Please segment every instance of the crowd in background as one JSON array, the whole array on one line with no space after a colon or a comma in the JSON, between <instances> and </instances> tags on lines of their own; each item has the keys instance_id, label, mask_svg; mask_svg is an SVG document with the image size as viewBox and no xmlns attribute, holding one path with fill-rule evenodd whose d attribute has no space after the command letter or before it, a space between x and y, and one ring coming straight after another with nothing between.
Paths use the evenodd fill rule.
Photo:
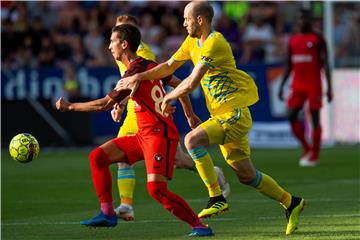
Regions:
<instances>
[{"instance_id":1,"label":"crowd in background","mask_svg":"<svg viewBox=\"0 0 360 240\"><path fill-rule=\"evenodd\" d=\"M160 62L169 58L178 48L186 36L186 32L182 25L183 21L182 12L186 3L181 1L136 1L132 2L116 1L109 2L105 1L96 2L92 1L41 1L23 2L1 1L1 52L2 68L9 69L47 67L87 66L91 67L114 66L114 61L108 48L111 30L118 15L127 14L136 16L139 21L143 41L148 43ZM239 64L268 63L282 62L286 53L286 47L289 36L295 31L294 17L303 6L303 2L250 2L221 1L212 3L215 13L213 22L216 30L222 33L232 46L236 60ZM360 3L355 2L349 3L338 2L334 4L334 13L333 34L335 61L337 67L359 67L360 45ZM314 17L314 30L323 33L323 2L311 2L310 6Z\"/></svg>"}]
</instances>

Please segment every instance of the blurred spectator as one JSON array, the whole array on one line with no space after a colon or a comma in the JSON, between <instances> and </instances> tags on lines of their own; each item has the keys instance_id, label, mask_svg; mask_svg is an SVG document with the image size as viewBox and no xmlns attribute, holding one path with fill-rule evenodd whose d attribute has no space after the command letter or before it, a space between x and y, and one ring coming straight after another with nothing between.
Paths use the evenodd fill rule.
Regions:
<instances>
[{"instance_id":1,"label":"blurred spectator","mask_svg":"<svg viewBox=\"0 0 360 240\"><path fill-rule=\"evenodd\" d=\"M161 54L159 58L159 62L165 61L171 57L173 53L177 50L182 43L185 38L185 34L183 30L183 28L179 22L179 19L173 15L167 14L168 15L164 15L161 22L163 27L166 31L166 36L163 37L163 41Z\"/></svg>"},{"instance_id":2,"label":"blurred spectator","mask_svg":"<svg viewBox=\"0 0 360 240\"><path fill-rule=\"evenodd\" d=\"M65 98L69 101L78 101L81 99L80 88L79 82L77 80L75 67L69 66L65 68L64 73L64 88Z\"/></svg>"},{"instance_id":3,"label":"blurred spectator","mask_svg":"<svg viewBox=\"0 0 360 240\"><path fill-rule=\"evenodd\" d=\"M56 62L55 55L55 49L54 44L50 36L46 36L42 38L41 42L41 46L38 57L38 63L39 67L50 67L55 65L55 60Z\"/></svg>"},{"instance_id":4,"label":"blurred spectator","mask_svg":"<svg viewBox=\"0 0 360 240\"><path fill-rule=\"evenodd\" d=\"M259 14L252 16L253 20L250 24L246 26L242 40L244 45L244 50L243 55L240 60L241 63L249 63L258 62L256 63L262 62L266 59L267 55L272 53L273 48L274 36L274 32L270 24L266 23L263 15L259 13Z\"/></svg>"},{"instance_id":5,"label":"blurred spectator","mask_svg":"<svg viewBox=\"0 0 360 240\"><path fill-rule=\"evenodd\" d=\"M243 27L246 23L246 18L249 12L250 6L248 2L236 1L227 1L223 3L223 10L224 14L231 18L233 20L237 23L238 23L240 28L244 28Z\"/></svg>"},{"instance_id":6,"label":"blurred spectator","mask_svg":"<svg viewBox=\"0 0 360 240\"><path fill-rule=\"evenodd\" d=\"M334 38L335 50L335 66L340 67L360 67L360 9L360 5L355 6L343 4L339 4L336 9L335 16Z\"/></svg>"},{"instance_id":7,"label":"blurred spectator","mask_svg":"<svg viewBox=\"0 0 360 240\"><path fill-rule=\"evenodd\" d=\"M29 10L29 16L31 20L38 18L41 22L42 25L47 29L49 29L55 25L58 19L58 15L56 10L54 6L45 1L30 1L26 3Z\"/></svg>"},{"instance_id":8,"label":"blurred spectator","mask_svg":"<svg viewBox=\"0 0 360 240\"><path fill-rule=\"evenodd\" d=\"M85 36L84 39L84 43L87 50L87 53L92 61L95 61L102 56L103 56L103 49L102 47L104 43L104 36L101 35L99 26L98 26L96 22L92 21L88 23L89 27L88 32Z\"/></svg>"},{"instance_id":9,"label":"blurred spectator","mask_svg":"<svg viewBox=\"0 0 360 240\"><path fill-rule=\"evenodd\" d=\"M17 32L22 32L26 30L27 24L27 19L28 15L26 6L24 2L16 2L10 10L10 16L9 16L14 25L14 30Z\"/></svg>"},{"instance_id":10,"label":"blurred spectator","mask_svg":"<svg viewBox=\"0 0 360 240\"><path fill-rule=\"evenodd\" d=\"M235 57L239 57L240 56L241 46L241 41L240 32L236 22L226 15L222 15L218 20L215 26L216 30L222 33L231 46Z\"/></svg>"},{"instance_id":11,"label":"blurred spectator","mask_svg":"<svg viewBox=\"0 0 360 240\"><path fill-rule=\"evenodd\" d=\"M160 47L156 44L158 41L158 37L160 34L161 30L160 26L155 24L153 15L149 13L145 13L141 18L141 28L140 26L143 41L149 44L150 47L152 51L156 56L160 56L161 51Z\"/></svg>"},{"instance_id":12,"label":"blurred spectator","mask_svg":"<svg viewBox=\"0 0 360 240\"><path fill-rule=\"evenodd\" d=\"M12 69L23 67L64 67L70 64L77 66L85 65L94 67L101 66L113 66L113 60L108 51L109 37L117 15L122 14L130 14L138 17L143 39L149 44L159 61L168 57L178 43L185 37L183 25L183 13L178 9L182 9L187 2L177 1L149 1L135 2L119 1L115 2L97 1L33 1L27 2L1 1L1 13L2 23L1 34L2 46L1 51L2 67ZM284 44L293 30L294 20L294 13L302 7L305 3L301 2L278 2L272 1L258 2L215 1L211 3L215 11L214 23L216 30L220 31L231 44L236 58L243 63L263 63L282 62L284 57ZM356 2L335 2L334 7L334 26L335 62L338 67L359 66L360 24L359 20L360 4ZM317 16L314 28L322 32L323 16L323 2L309 2L307 4Z\"/></svg>"}]
</instances>

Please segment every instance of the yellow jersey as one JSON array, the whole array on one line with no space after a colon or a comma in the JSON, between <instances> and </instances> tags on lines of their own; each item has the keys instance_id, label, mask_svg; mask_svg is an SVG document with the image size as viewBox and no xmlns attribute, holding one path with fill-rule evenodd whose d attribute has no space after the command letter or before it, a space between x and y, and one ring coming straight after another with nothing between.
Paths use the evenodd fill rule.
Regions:
<instances>
[{"instance_id":1,"label":"yellow jersey","mask_svg":"<svg viewBox=\"0 0 360 240\"><path fill-rule=\"evenodd\" d=\"M235 60L231 48L229 44L221 33L214 31L209 34L209 35L201 47L198 39L188 36L178 50L172 57L173 60L178 61L192 60L194 66L199 63L203 63L209 67L208 71L204 75L200 82L205 95L207 107L211 115L216 115L231 111L235 108L241 108L249 106L257 102L259 98L257 87L254 81L247 73L236 68Z\"/></svg>"},{"instance_id":2,"label":"yellow jersey","mask_svg":"<svg viewBox=\"0 0 360 240\"><path fill-rule=\"evenodd\" d=\"M135 102L130 99L129 98L127 105L127 114L123 124L119 132L118 136L122 136L131 134L135 134L137 132L136 115L134 109L134 103ZM155 56L148 45L142 42L141 42L137 50L136 54L139 56L144 58L148 60L156 61ZM123 76L127 69L125 65L120 61L116 60L116 62L119 68L121 76Z\"/></svg>"}]
</instances>

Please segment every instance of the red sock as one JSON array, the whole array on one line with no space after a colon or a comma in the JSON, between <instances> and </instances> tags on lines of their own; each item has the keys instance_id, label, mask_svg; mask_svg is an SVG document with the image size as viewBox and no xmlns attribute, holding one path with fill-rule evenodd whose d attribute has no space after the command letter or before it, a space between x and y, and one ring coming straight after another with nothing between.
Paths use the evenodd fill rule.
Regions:
<instances>
[{"instance_id":1,"label":"red sock","mask_svg":"<svg viewBox=\"0 0 360 240\"><path fill-rule=\"evenodd\" d=\"M311 148L309 144L307 142L305 138L305 135L303 126L301 122L299 121L294 121L296 122L291 122L291 125L292 131L295 136L300 142L303 148L305 154L309 152Z\"/></svg>"},{"instance_id":2,"label":"red sock","mask_svg":"<svg viewBox=\"0 0 360 240\"><path fill-rule=\"evenodd\" d=\"M108 157L101 148L98 147L92 151L89 155L90 165L92 173L92 178L95 189L98 197L101 203L107 203L112 202L112 179L111 174L109 169L110 161Z\"/></svg>"},{"instance_id":3,"label":"red sock","mask_svg":"<svg viewBox=\"0 0 360 240\"><path fill-rule=\"evenodd\" d=\"M206 227L200 220L198 217L186 202L179 196L175 194L167 189L167 182L148 182L147 185L149 194L156 200L163 205L164 208L181 220L189 224L192 228Z\"/></svg>"},{"instance_id":4,"label":"red sock","mask_svg":"<svg viewBox=\"0 0 360 240\"><path fill-rule=\"evenodd\" d=\"M322 130L321 126L319 126L313 129L312 137L313 139L313 143L312 156L310 158L310 160L317 160L319 159L319 155L321 144L321 136Z\"/></svg>"},{"instance_id":5,"label":"red sock","mask_svg":"<svg viewBox=\"0 0 360 240\"><path fill-rule=\"evenodd\" d=\"M101 203L101 212L105 214L105 215L112 216L115 214L113 207L112 202L104 202L106 203Z\"/></svg>"}]
</instances>

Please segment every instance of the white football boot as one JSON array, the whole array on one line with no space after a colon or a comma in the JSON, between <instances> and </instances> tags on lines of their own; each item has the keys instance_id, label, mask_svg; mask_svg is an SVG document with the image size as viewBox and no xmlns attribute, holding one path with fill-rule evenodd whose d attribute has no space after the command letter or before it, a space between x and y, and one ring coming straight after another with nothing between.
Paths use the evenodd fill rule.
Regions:
<instances>
[{"instance_id":1,"label":"white football boot","mask_svg":"<svg viewBox=\"0 0 360 240\"><path fill-rule=\"evenodd\" d=\"M134 221L134 211L132 206L127 204L121 204L114 210L116 214L116 215L119 219L123 219L125 221Z\"/></svg>"},{"instance_id":2,"label":"white football boot","mask_svg":"<svg viewBox=\"0 0 360 240\"><path fill-rule=\"evenodd\" d=\"M299 161L299 166L304 167L313 167L318 165L319 164L319 160L310 160L311 154L311 152L306 153L308 154L303 155Z\"/></svg>"},{"instance_id":3,"label":"white football boot","mask_svg":"<svg viewBox=\"0 0 360 240\"><path fill-rule=\"evenodd\" d=\"M229 196L230 192L230 185L226 180L226 179L222 170L220 167L214 166L214 169L216 173L219 185L222 191L223 196L226 198Z\"/></svg>"}]
</instances>

